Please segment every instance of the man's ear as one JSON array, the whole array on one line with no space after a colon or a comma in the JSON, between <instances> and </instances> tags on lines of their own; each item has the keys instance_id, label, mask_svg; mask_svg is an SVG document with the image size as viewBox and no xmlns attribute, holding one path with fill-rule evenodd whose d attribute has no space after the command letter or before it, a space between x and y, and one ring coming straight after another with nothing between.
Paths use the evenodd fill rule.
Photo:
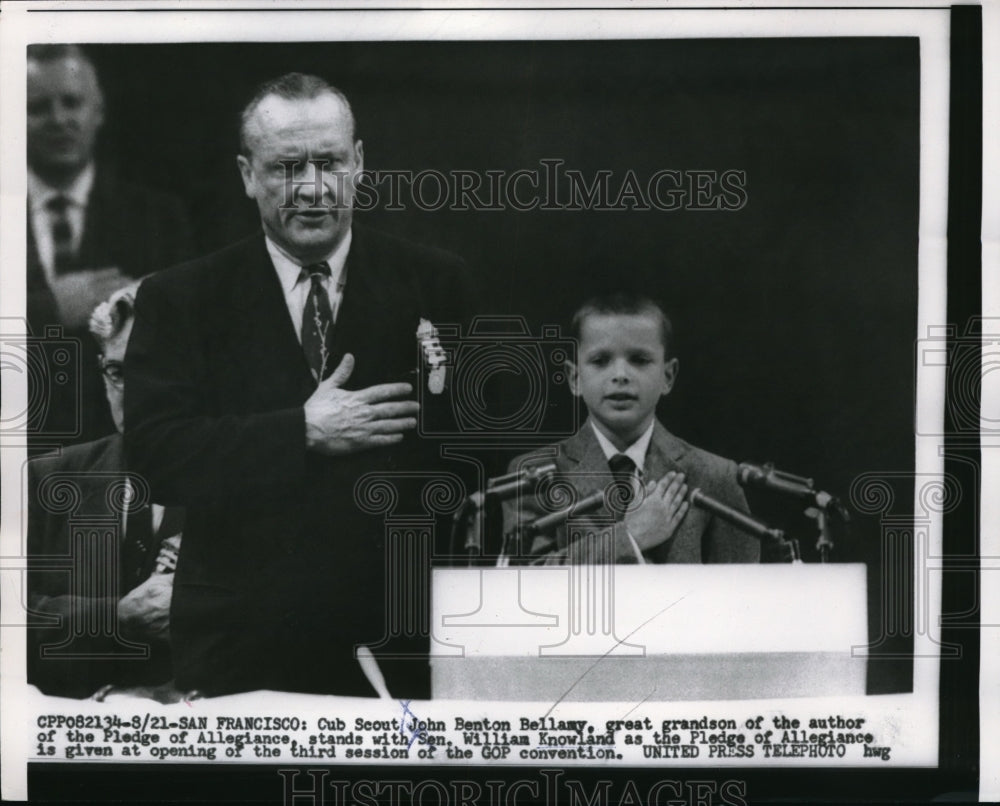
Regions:
<instances>
[{"instance_id":1,"label":"man's ear","mask_svg":"<svg viewBox=\"0 0 1000 806\"><path fill-rule=\"evenodd\" d=\"M579 372L575 362L567 360L564 365L567 380L570 390L574 396L578 397L582 394L579 385Z\"/></svg>"},{"instance_id":2,"label":"man's ear","mask_svg":"<svg viewBox=\"0 0 1000 806\"><path fill-rule=\"evenodd\" d=\"M249 159L245 156L241 154L236 157L241 177L243 182L246 195L250 198L255 198L255 183L252 166Z\"/></svg>"},{"instance_id":3,"label":"man's ear","mask_svg":"<svg viewBox=\"0 0 1000 806\"><path fill-rule=\"evenodd\" d=\"M665 396L671 392L676 380L679 370L679 361L676 357L665 362L664 373L664 382L661 394Z\"/></svg>"},{"instance_id":4,"label":"man's ear","mask_svg":"<svg viewBox=\"0 0 1000 806\"><path fill-rule=\"evenodd\" d=\"M354 148L355 150L355 159L357 167L357 172L363 172L364 168L364 156L363 141L359 139L355 142Z\"/></svg>"},{"instance_id":5,"label":"man's ear","mask_svg":"<svg viewBox=\"0 0 1000 806\"><path fill-rule=\"evenodd\" d=\"M96 116L97 124L96 122L97 129L101 129L105 122L105 105L103 95L99 92L96 101Z\"/></svg>"}]
</instances>

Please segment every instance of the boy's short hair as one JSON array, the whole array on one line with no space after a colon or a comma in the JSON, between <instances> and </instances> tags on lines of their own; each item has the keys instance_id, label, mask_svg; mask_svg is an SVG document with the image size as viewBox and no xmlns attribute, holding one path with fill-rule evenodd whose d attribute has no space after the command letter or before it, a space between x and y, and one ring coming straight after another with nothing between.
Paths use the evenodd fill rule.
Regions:
<instances>
[{"instance_id":1,"label":"boy's short hair","mask_svg":"<svg viewBox=\"0 0 1000 806\"><path fill-rule=\"evenodd\" d=\"M591 297L578 308L571 321L570 330L571 335L578 343L581 337L583 321L588 317L595 315L650 315L656 319L660 327L661 341L664 347L664 358L669 359L671 355L673 336L672 323L660 304L652 298L644 295L623 291Z\"/></svg>"}]
</instances>

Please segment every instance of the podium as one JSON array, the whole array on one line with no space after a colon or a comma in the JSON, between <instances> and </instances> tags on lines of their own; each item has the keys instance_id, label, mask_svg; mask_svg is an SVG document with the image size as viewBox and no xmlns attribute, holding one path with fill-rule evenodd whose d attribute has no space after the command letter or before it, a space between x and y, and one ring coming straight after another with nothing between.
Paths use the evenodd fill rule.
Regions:
<instances>
[{"instance_id":1,"label":"podium","mask_svg":"<svg viewBox=\"0 0 1000 806\"><path fill-rule=\"evenodd\" d=\"M863 564L796 565L644 565L539 566L504 568L434 569L432 585L431 658L433 698L440 699L532 701L644 701L723 700L865 694L867 639L866 570Z\"/></svg>"}]
</instances>

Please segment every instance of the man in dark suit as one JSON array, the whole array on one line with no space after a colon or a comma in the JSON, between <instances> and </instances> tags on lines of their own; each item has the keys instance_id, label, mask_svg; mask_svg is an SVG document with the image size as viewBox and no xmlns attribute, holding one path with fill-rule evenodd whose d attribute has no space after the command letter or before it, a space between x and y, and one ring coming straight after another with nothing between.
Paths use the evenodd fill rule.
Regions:
<instances>
[{"instance_id":1,"label":"man in dark suit","mask_svg":"<svg viewBox=\"0 0 1000 806\"><path fill-rule=\"evenodd\" d=\"M28 681L49 694L74 697L90 696L103 686L156 686L171 679L169 644L169 608L184 511L147 502L140 478L127 475L122 437L124 381L122 366L132 324L134 287L126 287L97 307L91 319L91 330L101 345L100 359L108 406L119 433L33 459L28 466L28 551L31 564L28 580L28 600L33 620L28 633ZM117 576L107 576L103 571L117 557Z\"/></svg>"},{"instance_id":2,"label":"man in dark suit","mask_svg":"<svg viewBox=\"0 0 1000 806\"><path fill-rule=\"evenodd\" d=\"M320 78L291 73L264 85L243 112L238 164L247 195L257 203L264 231L211 255L147 279L137 301L137 324L127 356L126 444L131 465L149 479L156 498L189 505L184 550L178 566L171 620L178 686L213 694L261 688L371 696L375 691L355 658L355 645L378 642L388 631L385 526L356 484L365 473L414 469L422 446L413 433L419 412L409 382L418 363L416 332L420 321L459 323L470 311L464 267L459 258L353 225L352 204L364 154L348 99ZM394 680L389 670L389 690L397 696L426 693L425 683L406 676ZM426 662L410 672L426 677Z\"/></svg>"},{"instance_id":3,"label":"man in dark suit","mask_svg":"<svg viewBox=\"0 0 1000 806\"><path fill-rule=\"evenodd\" d=\"M46 447L113 433L97 378L96 355L85 333L87 318L96 305L135 279L192 255L191 228L181 202L173 197L121 178L108 163L96 159L96 144L104 119L104 101L95 68L80 47L71 45L33 45L28 48L27 85L28 226L27 231L27 319L32 335L43 336L47 326L62 325L65 335L82 339L81 398L55 390L46 422L38 423L39 441ZM77 426L79 416L79 434L69 435Z\"/></svg>"}]
</instances>

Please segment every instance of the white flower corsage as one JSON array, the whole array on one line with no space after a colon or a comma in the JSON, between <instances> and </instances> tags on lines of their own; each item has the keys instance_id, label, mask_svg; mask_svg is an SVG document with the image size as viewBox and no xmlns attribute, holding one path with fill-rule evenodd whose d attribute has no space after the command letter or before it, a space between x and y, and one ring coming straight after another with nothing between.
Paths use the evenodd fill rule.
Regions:
<instances>
[{"instance_id":1,"label":"white flower corsage","mask_svg":"<svg viewBox=\"0 0 1000 806\"><path fill-rule=\"evenodd\" d=\"M112 336L116 329L116 325L114 311L111 304L106 301L98 304L91 313L88 325L89 330L93 335L102 340L106 340Z\"/></svg>"},{"instance_id":2,"label":"white flower corsage","mask_svg":"<svg viewBox=\"0 0 1000 806\"><path fill-rule=\"evenodd\" d=\"M88 324L88 329L92 334L103 342L115 336L121 329L123 325L123 320L129 316L120 310L119 303L124 299L128 300L130 310L134 305L135 295L140 283L134 282L118 290L111 295L108 300L98 304L91 313Z\"/></svg>"}]
</instances>

